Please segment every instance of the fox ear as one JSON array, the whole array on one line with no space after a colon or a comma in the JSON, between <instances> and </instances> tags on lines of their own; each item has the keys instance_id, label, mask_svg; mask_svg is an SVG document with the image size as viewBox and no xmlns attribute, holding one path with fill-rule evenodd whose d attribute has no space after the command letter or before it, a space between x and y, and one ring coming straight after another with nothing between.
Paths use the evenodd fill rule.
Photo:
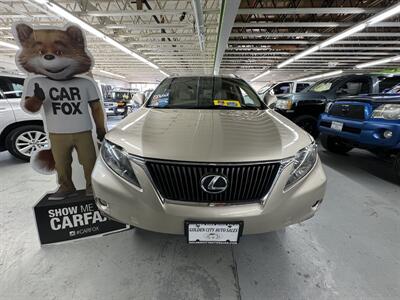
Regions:
<instances>
[{"instance_id":1,"label":"fox ear","mask_svg":"<svg viewBox=\"0 0 400 300\"><path fill-rule=\"evenodd\" d=\"M23 44L28 40L33 32L33 29L29 26L25 24L19 24L14 28L16 28L17 36L20 43Z\"/></svg>"},{"instance_id":2,"label":"fox ear","mask_svg":"<svg viewBox=\"0 0 400 300\"><path fill-rule=\"evenodd\" d=\"M84 38L83 34L82 29L76 26L69 26L66 30L66 32L71 39L75 42L79 44L84 45Z\"/></svg>"}]
</instances>

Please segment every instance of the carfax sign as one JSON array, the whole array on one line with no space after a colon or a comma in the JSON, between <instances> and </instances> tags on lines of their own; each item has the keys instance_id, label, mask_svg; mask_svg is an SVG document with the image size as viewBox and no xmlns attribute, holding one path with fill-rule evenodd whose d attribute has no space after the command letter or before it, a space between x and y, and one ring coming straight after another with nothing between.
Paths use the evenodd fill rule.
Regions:
<instances>
[{"instance_id":1,"label":"carfax sign","mask_svg":"<svg viewBox=\"0 0 400 300\"><path fill-rule=\"evenodd\" d=\"M79 239L92 236L105 234L123 230L128 230L130 226L109 219L101 215L97 207L93 198L84 196L84 191L79 196L59 201L48 200L48 195L42 198L38 204L34 208L39 237L42 245Z\"/></svg>"}]
</instances>

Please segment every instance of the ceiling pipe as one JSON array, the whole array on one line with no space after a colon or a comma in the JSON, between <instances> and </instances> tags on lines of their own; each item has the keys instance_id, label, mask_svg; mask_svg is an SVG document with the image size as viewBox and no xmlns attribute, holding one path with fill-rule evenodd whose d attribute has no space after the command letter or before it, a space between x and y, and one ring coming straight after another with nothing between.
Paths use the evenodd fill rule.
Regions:
<instances>
[{"instance_id":1,"label":"ceiling pipe","mask_svg":"<svg viewBox=\"0 0 400 300\"><path fill-rule=\"evenodd\" d=\"M196 25L197 33L199 41L200 49L203 52L205 49L205 36L206 32L205 31L204 16L202 7L201 0L192 0L192 6L193 8Z\"/></svg>"},{"instance_id":2,"label":"ceiling pipe","mask_svg":"<svg viewBox=\"0 0 400 300\"><path fill-rule=\"evenodd\" d=\"M219 75L220 66L223 56L228 44L229 39L232 29L240 4L241 0L223 0L222 3L221 9L220 22L218 34L218 41L216 47L215 59L214 64L214 75Z\"/></svg>"}]
</instances>

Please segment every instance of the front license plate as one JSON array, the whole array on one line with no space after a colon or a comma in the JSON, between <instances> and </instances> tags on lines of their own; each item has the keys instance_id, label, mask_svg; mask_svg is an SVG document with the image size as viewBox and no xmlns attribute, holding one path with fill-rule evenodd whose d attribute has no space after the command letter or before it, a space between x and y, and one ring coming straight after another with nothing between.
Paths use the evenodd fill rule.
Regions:
<instances>
[{"instance_id":1,"label":"front license plate","mask_svg":"<svg viewBox=\"0 0 400 300\"><path fill-rule=\"evenodd\" d=\"M238 243L243 230L243 222L222 223L204 222L191 222L187 221L185 224L185 231L187 238L188 244L236 244Z\"/></svg>"},{"instance_id":2,"label":"front license plate","mask_svg":"<svg viewBox=\"0 0 400 300\"><path fill-rule=\"evenodd\" d=\"M338 131L342 131L343 127L343 123L339 122L333 121L331 125L331 128Z\"/></svg>"},{"instance_id":3,"label":"front license plate","mask_svg":"<svg viewBox=\"0 0 400 300\"><path fill-rule=\"evenodd\" d=\"M124 112L124 109L117 109L118 112Z\"/></svg>"}]
</instances>

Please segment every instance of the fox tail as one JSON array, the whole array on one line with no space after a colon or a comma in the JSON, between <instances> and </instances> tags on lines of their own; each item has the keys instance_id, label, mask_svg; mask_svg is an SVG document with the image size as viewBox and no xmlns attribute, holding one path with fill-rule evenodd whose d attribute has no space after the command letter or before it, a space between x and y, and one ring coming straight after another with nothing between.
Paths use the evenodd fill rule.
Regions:
<instances>
[{"instance_id":1,"label":"fox tail","mask_svg":"<svg viewBox=\"0 0 400 300\"><path fill-rule=\"evenodd\" d=\"M53 174L55 171L55 163L53 155L51 149L43 149L34 153L31 158L31 164L33 169L38 172L45 175L49 174Z\"/></svg>"}]
</instances>

